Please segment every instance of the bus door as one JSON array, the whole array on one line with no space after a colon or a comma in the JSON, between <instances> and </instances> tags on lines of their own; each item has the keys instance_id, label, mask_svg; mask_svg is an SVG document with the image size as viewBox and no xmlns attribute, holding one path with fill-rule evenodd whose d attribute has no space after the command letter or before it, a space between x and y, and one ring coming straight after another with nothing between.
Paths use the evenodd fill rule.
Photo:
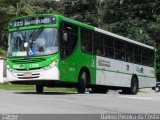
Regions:
<instances>
[{"instance_id":1,"label":"bus door","mask_svg":"<svg viewBox=\"0 0 160 120\"><path fill-rule=\"evenodd\" d=\"M75 26L66 22L62 22L60 30L60 50L61 58L60 69L61 75L60 73L61 79L61 80L68 81L75 81L76 79L76 70L77 66L76 68L78 57L77 59L77 54L75 52L77 45L78 41L78 27Z\"/></svg>"}]
</instances>

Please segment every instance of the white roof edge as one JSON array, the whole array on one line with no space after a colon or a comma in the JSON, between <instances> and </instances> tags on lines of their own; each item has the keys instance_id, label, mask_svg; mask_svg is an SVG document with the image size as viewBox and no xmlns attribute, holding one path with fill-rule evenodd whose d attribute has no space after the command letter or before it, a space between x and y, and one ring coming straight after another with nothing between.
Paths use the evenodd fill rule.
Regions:
<instances>
[{"instance_id":1,"label":"white roof edge","mask_svg":"<svg viewBox=\"0 0 160 120\"><path fill-rule=\"evenodd\" d=\"M108 31L103 30L95 27L95 31L106 34L106 35L113 36L117 38L121 39L128 42L133 43L137 45L139 45L150 49L154 49L154 47L141 43L134 40L132 40L128 38L126 38L122 36L112 33Z\"/></svg>"}]
</instances>

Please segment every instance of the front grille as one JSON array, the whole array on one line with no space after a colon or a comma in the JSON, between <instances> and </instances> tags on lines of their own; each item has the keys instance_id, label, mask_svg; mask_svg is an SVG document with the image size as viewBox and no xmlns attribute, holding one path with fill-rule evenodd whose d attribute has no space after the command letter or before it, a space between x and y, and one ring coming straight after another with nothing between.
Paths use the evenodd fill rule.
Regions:
<instances>
[{"instance_id":1,"label":"front grille","mask_svg":"<svg viewBox=\"0 0 160 120\"><path fill-rule=\"evenodd\" d=\"M38 78L40 77L18 77L18 79L31 79Z\"/></svg>"},{"instance_id":2,"label":"front grille","mask_svg":"<svg viewBox=\"0 0 160 120\"><path fill-rule=\"evenodd\" d=\"M32 74L32 76L36 76L41 74L39 73L36 73ZM23 76L23 74L17 74L17 76Z\"/></svg>"},{"instance_id":3,"label":"front grille","mask_svg":"<svg viewBox=\"0 0 160 120\"><path fill-rule=\"evenodd\" d=\"M31 70L37 70L42 68L44 67L39 67L37 68L29 68L30 71ZM14 70L20 71L24 71L29 70L26 68L22 69L16 69Z\"/></svg>"},{"instance_id":4,"label":"front grille","mask_svg":"<svg viewBox=\"0 0 160 120\"><path fill-rule=\"evenodd\" d=\"M40 77L40 73L33 73L31 77L24 77L23 73L19 73L18 75L17 73L17 78L20 79L28 79L39 78Z\"/></svg>"},{"instance_id":5,"label":"front grille","mask_svg":"<svg viewBox=\"0 0 160 120\"><path fill-rule=\"evenodd\" d=\"M44 58L19 58L15 60L11 60L12 63L17 64L24 64L29 63L27 64L31 63L34 63L46 61L46 59Z\"/></svg>"}]
</instances>

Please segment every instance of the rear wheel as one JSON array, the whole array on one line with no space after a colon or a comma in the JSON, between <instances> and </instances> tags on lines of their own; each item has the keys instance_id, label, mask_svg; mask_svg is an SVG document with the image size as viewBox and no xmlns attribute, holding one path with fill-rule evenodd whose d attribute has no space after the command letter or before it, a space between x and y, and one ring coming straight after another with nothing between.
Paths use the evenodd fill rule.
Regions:
<instances>
[{"instance_id":1,"label":"rear wheel","mask_svg":"<svg viewBox=\"0 0 160 120\"><path fill-rule=\"evenodd\" d=\"M41 85L36 85L36 92L39 93L43 93L43 86Z\"/></svg>"},{"instance_id":2,"label":"rear wheel","mask_svg":"<svg viewBox=\"0 0 160 120\"><path fill-rule=\"evenodd\" d=\"M123 88L122 90L122 94L129 94L136 95L138 92L139 86L138 85L138 81L136 77L132 77L131 82L131 87L129 88Z\"/></svg>"},{"instance_id":3,"label":"rear wheel","mask_svg":"<svg viewBox=\"0 0 160 120\"><path fill-rule=\"evenodd\" d=\"M85 93L86 86L87 80L87 75L86 71L82 71L81 73L80 71L79 79L78 86L77 90L78 88L78 93Z\"/></svg>"},{"instance_id":4,"label":"rear wheel","mask_svg":"<svg viewBox=\"0 0 160 120\"><path fill-rule=\"evenodd\" d=\"M139 87L138 86L138 80L134 77L132 77L131 83L130 94L136 95L138 92Z\"/></svg>"},{"instance_id":5,"label":"rear wheel","mask_svg":"<svg viewBox=\"0 0 160 120\"><path fill-rule=\"evenodd\" d=\"M159 87L155 87L155 92L160 92L160 88Z\"/></svg>"}]
</instances>

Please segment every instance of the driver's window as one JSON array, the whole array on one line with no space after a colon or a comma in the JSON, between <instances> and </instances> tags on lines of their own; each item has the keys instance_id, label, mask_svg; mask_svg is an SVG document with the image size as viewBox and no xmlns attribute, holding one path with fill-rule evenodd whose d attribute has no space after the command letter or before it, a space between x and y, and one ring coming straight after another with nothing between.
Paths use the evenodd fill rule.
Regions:
<instances>
[{"instance_id":1,"label":"driver's window","mask_svg":"<svg viewBox=\"0 0 160 120\"><path fill-rule=\"evenodd\" d=\"M78 36L78 28L75 26L71 24L66 22L62 22L60 29L61 30L60 33L60 47L61 55L62 59L63 59L68 56L72 54L77 44Z\"/></svg>"}]
</instances>

